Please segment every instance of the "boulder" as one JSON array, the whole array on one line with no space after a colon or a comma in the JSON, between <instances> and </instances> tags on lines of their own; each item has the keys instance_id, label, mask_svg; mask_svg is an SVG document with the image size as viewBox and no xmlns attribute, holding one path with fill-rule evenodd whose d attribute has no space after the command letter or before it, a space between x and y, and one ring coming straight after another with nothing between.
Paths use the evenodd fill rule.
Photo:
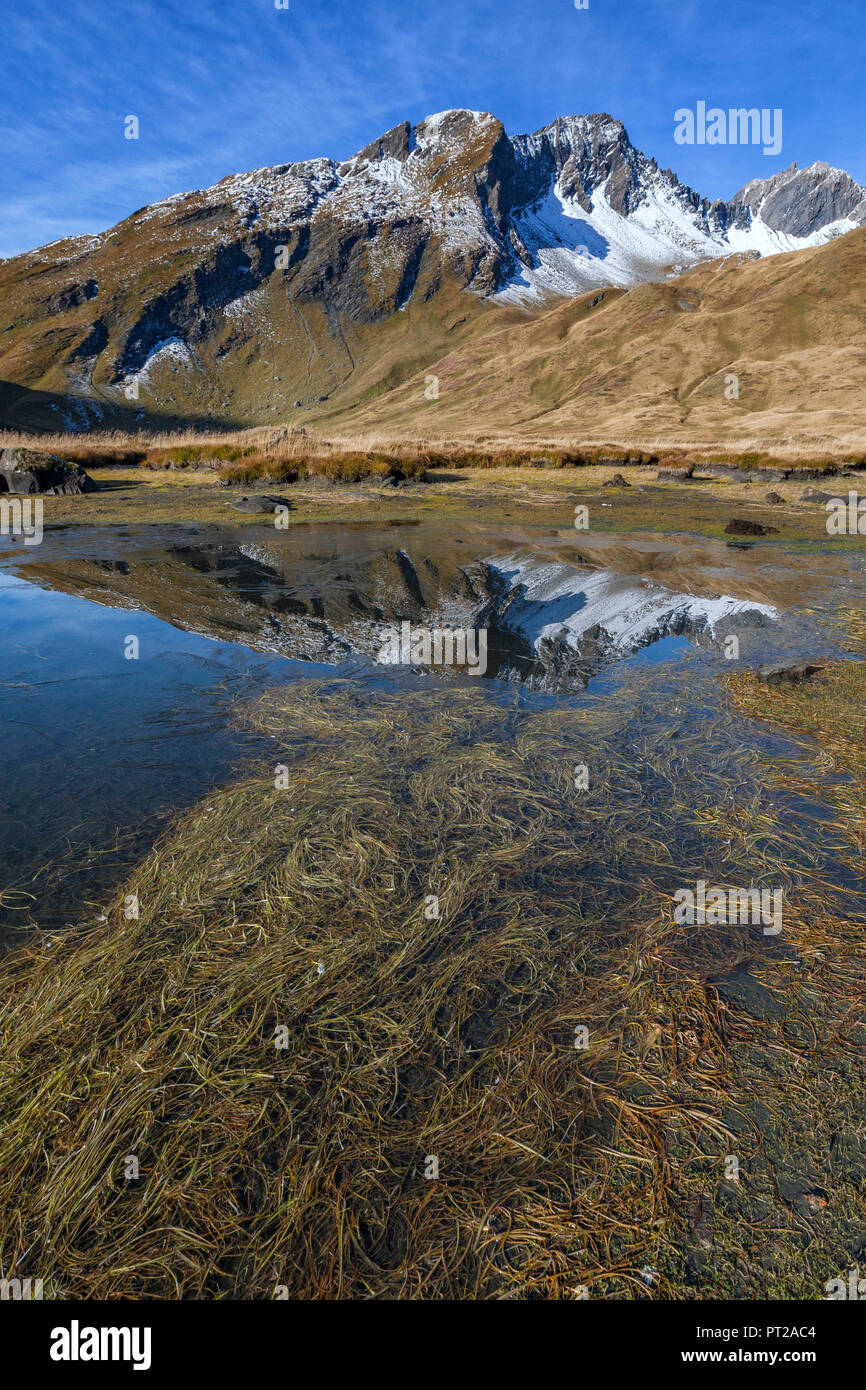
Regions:
<instances>
[{"instance_id":1,"label":"boulder","mask_svg":"<svg viewBox=\"0 0 866 1390\"><path fill-rule=\"evenodd\" d=\"M758 678L761 682L772 686L797 684L809 679L824 668L822 666L804 661L763 666L757 671Z\"/></svg>"},{"instance_id":2,"label":"boulder","mask_svg":"<svg viewBox=\"0 0 866 1390\"><path fill-rule=\"evenodd\" d=\"M772 505L779 505L784 503L783 497L774 491L770 491L765 496L765 502Z\"/></svg>"},{"instance_id":3,"label":"boulder","mask_svg":"<svg viewBox=\"0 0 866 1390\"><path fill-rule=\"evenodd\" d=\"M695 463L675 463L667 464L663 463L659 465L657 477L658 481L686 481L692 478L694 471Z\"/></svg>"},{"instance_id":4,"label":"boulder","mask_svg":"<svg viewBox=\"0 0 866 1390\"><path fill-rule=\"evenodd\" d=\"M630 485L621 473L617 472L608 480L602 485L605 487L629 487Z\"/></svg>"},{"instance_id":5,"label":"boulder","mask_svg":"<svg viewBox=\"0 0 866 1390\"><path fill-rule=\"evenodd\" d=\"M834 499L834 494L829 494L813 488L807 488L801 495L801 501L808 502L825 503Z\"/></svg>"},{"instance_id":6,"label":"boulder","mask_svg":"<svg viewBox=\"0 0 866 1390\"><path fill-rule=\"evenodd\" d=\"M48 452L26 448L5 448L0 453L0 493L54 495L74 495L96 490L97 485L79 464Z\"/></svg>"},{"instance_id":7,"label":"boulder","mask_svg":"<svg viewBox=\"0 0 866 1390\"><path fill-rule=\"evenodd\" d=\"M744 536L761 536L772 533L778 533L778 528L765 525L761 523L745 519L735 518L728 522L725 528L725 534Z\"/></svg>"},{"instance_id":8,"label":"boulder","mask_svg":"<svg viewBox=\"0 0 866 1390\"><path fill-rule=\"evenodd\" d=\"M255 495L253 496L244 496L235 501L231 501L229 505L235 509L249 513L274 515L278 507L291 508L291 503L287 498L271 495Z\"/></svg>"}]
</instances>

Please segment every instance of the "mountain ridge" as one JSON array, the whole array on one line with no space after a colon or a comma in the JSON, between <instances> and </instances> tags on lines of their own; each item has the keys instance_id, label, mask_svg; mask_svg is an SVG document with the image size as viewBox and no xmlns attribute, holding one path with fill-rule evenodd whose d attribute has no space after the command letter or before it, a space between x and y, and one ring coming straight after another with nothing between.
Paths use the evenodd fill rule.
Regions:
<instances>
[{"instance_id":1,"label":"mountain ridge","mask_svg":"<svg viewBox=\"0 0 866 1390\"><path fill-rule=\"evenodd\" d=\"M101 234L59 241L0 263L0 375L5 423L22 426L36 409L40 424L82 429L159 418L239 425L315 411L346 389L381 392L483 327L492 311L530 315L590 290L660 281L727 253L766 255L819 244L866 222L866 191L847 174L821 163L752 181L727 201L707 200L633 146L622 123L606 113L561 117L531 135L510 136L491 113L454 109L393 127L345 162L320 158L227 176L209 188L180 193L139 210Z\"/></svg>"}]
</instances>

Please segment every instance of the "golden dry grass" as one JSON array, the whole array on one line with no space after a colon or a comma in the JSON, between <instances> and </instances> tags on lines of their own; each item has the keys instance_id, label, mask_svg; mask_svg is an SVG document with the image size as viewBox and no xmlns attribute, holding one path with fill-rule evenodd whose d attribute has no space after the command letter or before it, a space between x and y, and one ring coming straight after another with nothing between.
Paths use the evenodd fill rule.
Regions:
<instances>
[{"instance_id":1,"label":"golden dry grass","mask_svg":"<svg viewBox=\"0 0 866 1390\"><path fill-rule=\"evenodd\" d=\"M486 468L521 467L533 460L536 466L552 468L592 466L609 460L620 466L692 460L727 463L744 468L832 468L866 464L863 436L855 432L836 438L817 436L812 443L787 442L770 448L754 437L713 444L668 436L542 437L531 442L512 434L435 439L370 432L353 435L335 435L295 429L259 427L222 433L186 431L124 434L118 431L93 432L86 435L48 434L0 431L0 448L29 448L55 452L92 468L142 466L160 469L203 468L231 472L233 467L276 477L281 467L352 481L395 466L411 473L427 468Z\"/></svg>"},{"instance_id":2,"label":"golden dry grass","mask_svg":"<svg viewBox=\"0 0 866 1390\"><path fill-rule=\"evenodd\" d=\"M431 439L468 438L475 444L507 437L513 442L601 443L612 440L639 448L690 446L863 454L866 443L866 368L862 345L866 328L863 288L866 271L866 229L859 229L825 246L744 263L711 262L664 284L645 284L619 295L586 295L513 323L492 326L373 400L354 399L330 409L319 425L332 433L421 435ZM424 384L430 373L438 379L438 399L427 400ZM736 378L737 398L725 395L730 378Z\"/></svg>"}]
</instances>

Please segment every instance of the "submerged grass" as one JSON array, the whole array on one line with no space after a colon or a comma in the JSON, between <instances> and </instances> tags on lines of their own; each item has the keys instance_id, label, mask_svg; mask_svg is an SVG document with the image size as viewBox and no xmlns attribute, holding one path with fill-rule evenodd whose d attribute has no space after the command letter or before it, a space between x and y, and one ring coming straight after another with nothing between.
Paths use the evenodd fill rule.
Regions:
<instances>
[{"instance_id":1,"label":"submerged grass","mask_svg":"<svg viewBox=\"0 0 866 1390\"><path fill-rule=\"evenodd\" d=\"M5 1276L41 1276L56 1297L336 1297L584 1297L700 1296L700 1278L764 1292L775 1277L748 1264L752 1243L764 1247L795 1215L747 1208L724 1228L734 1242L711 1277L688 1263L706 1228L688 1215L708 1190L741 1200L723 1167L733 1139L725 1115L755 1082L736 1073L751 1046L784 1047L805 1078L824 1053L812 1030L781 1037L778 1022L731 1015L709 981L761 952L748 927L685 934L670 921L671 885L725 874L723 836L700 829L743 777L741 752L700 767L701 725L682 719L676 737L655 743L640 680L627 697L547 710L503 706L466 684L397 696L335 680L271 691L246 712L254 727L273 736L273 769L211 795L154 848L99 926L33 941L0 962L3 1046L0 1064L0 1265ZM806 1017L816 989L842 1048L861 959L819 910L791 917L790 938L823 960L800 998L789 962L763 955L758 970L774 990L780 970L797 1016ZM767 882L798 854L797 825L783 824L749 785L737 864ZM780 1270L778 1289L815 1289L811 1270ZM572 770L590 751L599 777L577 794ZM845 1241L836 1231L817 1255L844 1259ZM138 919L123 915L128 894L138 898ZM141 1176L126 1177L133 1155Z\"/></svg>"},{"instance_id":2,"label":"submerged grass","mask_svg":"<svg viewBox=\"0 0 866 1390\"><path fill-rule=\"evenodd\" d=\"M866 849L866 613L861 609L842 608L834 621L852 658L825 663L817 677L791 688L769 687L759 682L751 672L732 676L728 682L738 709L751 717L763 719L783 728L789 736L796 739L802 752L802 762L787 764L780 775L780 784L791 790L802 791L807 782L803 775L803 763L820 766L829 779L829 796L839 812L839 823L862 855ZM866 880L866 863L861 870Z\"/></svg>"}]
</instances>

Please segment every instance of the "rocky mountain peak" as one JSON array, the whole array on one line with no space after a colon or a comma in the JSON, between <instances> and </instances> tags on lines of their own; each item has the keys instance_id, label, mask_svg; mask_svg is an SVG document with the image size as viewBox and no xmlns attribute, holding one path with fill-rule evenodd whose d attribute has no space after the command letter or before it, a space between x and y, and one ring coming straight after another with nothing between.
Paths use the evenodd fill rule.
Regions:
<instances>
[{"instance_id":1,"label":"rocky mountain peak","mask_svg":"<svg viewBox=\"0 0 866 1390\"><path fill-rule=\"evenodd\" d=\"M410 152L412 144L412 127L408 120L400 123L366 146L350 159L340 166L340 173L345 176L364 163L379 162L386 158L393 158L403 162Z\"/></svg>"},{"instance_id":2,"label":"rocky mountain peak","mask_svg":"<svg viewBox=\"0 0 866 1390\"><path fill-rule=\"evenodd\" d=\"M665 279L705 260L740 252L764 255L817 244L866 221L866 192L846 173L821 162L750 182L732 200L710 203L634 146L622 122L605 112L560 117L531 134L508 136L501 121L489 112L458 108L435 113L416 124L402 120L341 164L325 156L229 176L210 188L174 195L135 213L107 232L53 244L0 265L6 333L1 349L7 380L75 401L74 418L82 423L128 413L127 400L147 399L149 408L183 416L189 398L211 419L237 419L238 398L270 411L320 404L349 379L387 322L399 338L411 317L395 319L410 303L418 312L423 352L430 351L430 314L459 325L472 315L472 298L530 306L592 289Z\"/></svg>"},{"instance_id":3,"label":"rocky mountain peak","mask_svg":"<svg viewBox=\"0 0 866 1390\"><path fill-rule=\"evenodd\" d=\"M545 194L552 180L556 182L563 195L573 200L586 212L590 212L593 193L607 187L611 204L627 216L639 189L644 158L632 145L623 124L605 112L586 116L571 116L560 118L531 135L514 137L511 142L522 177L519 181L521 202L528 204Z\"/></svg>"},{"instance_id":4,"label":"rocky mountain peak","mask_svg":"<svg viewBox=\"0 0 866 1390\"><path fill-rule=\"evenodd\" d=\"M732 198L728 205L733 226L745 228L758 217L770 230L798 237L808 237L835 223L846 220L861 225L866 219L866 205L864 189L853 180L849 174L822 161L817 161L805 169L800 169L796 163L768 178L751 181Z\"/></svg>"}]
</instances>

